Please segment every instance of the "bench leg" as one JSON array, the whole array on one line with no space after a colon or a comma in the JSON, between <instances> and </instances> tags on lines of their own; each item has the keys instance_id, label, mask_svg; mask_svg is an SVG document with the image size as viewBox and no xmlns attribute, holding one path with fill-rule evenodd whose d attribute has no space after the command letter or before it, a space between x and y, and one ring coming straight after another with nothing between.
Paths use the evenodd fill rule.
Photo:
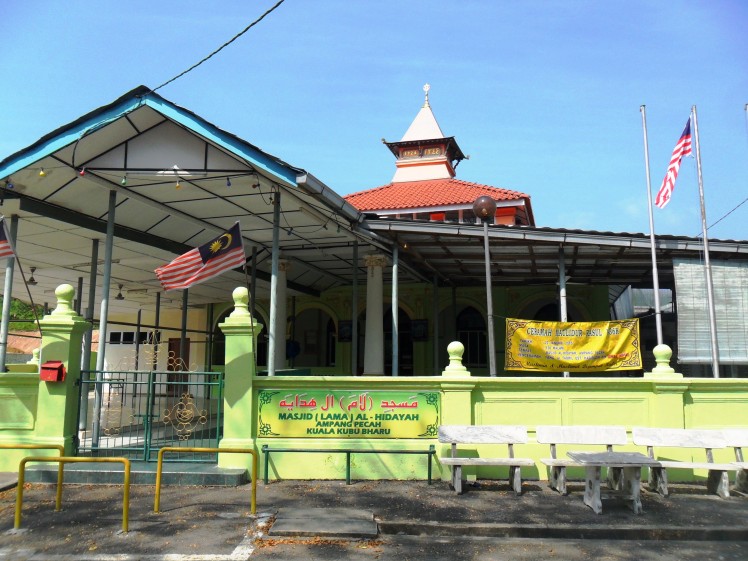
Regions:
<instances>
[{"instance_id":1,"label":"bench leg","mask_svg":"<svg viewBox=\"0 0 748 561\"><path fill-rule=\"evenodd\" d=\"M729 498L730 494L729 489L729 480L727 471L713 470L708 471L707 488L710 493L716 494L723 498Z\"/></svg>"},{"instance_id":2,"label":"bench leg","mask_svg":"<svg viewBox=\"0 0 748 561\"><path fill-rule=\"evenodd\" d=\"M432 485L432 457L435 453L435 446L430 444L429 449L427 456L427 467L428 485Z\"/></svg>"},{"instance_id":3,"label":"bench leg","mask_svg":"<svg viewBox=\"0 0 748 561\"><path fill-rule=\"evenodd\" d=\"M350 452L346 452L346 484L349 485L351 484L351 454Z\"/></svg>"},{"instance_id":4,"label":"bench leg","mask_svg":"<svg viewBox=\"0 0 748 561\"><path fill-rule=\"evenodd\" d=\"M509 470L510 482L514 490L517 495L521 495L522 491L521 486L521 468L518 466L510 466Z\"/></svg>"},{"instance_id":5,"label":"bench leg","mask_svg":"<svg viewBox=\"0 0 748 561\"><path fill-rule=\"evenodd\" d=\"M607 470L607 484L609 489L616 490L622 490L624 483L624 479L623 468L613 467L608 467Z\"/></svg>"},{"instance_id":6,"label":"bench leg","mask_svg":"<svg viewBox=\"0 0 748 561\"><path fill-rule=\"evenodd\" d=\"M452 473L451 484L454 489L458 495L463 493L462 482L462 465L454 465L452 468Z\"/></svg>"},{"instance_id":7,"label":"bench leg","mask_svg":"<svg viewBox=\"0 0 748 561\"><path fill-rule=\"evenodd\" d=\"M602 505L600 488L601 484L601 467L597 466L586 467L586 470L584 500L584 504L590 507L597 514L602 514Z\"/></svg>"},{"instance_id":8,"label":"bench leg","mask_svg":"<svg viewBox=\"0 0 748 561\"><path fill-rule=\"evenodd\" d=\"M648 484L650 490L656 492L664 497L668 497L667 478L667 473L665 468L657 467L649 467L649 473Z\"/></svg>"},{"instance_id":9,"label":"bench leg","mask_svg":"<svg viewBox=\"0 0 748 561\"><path fill-rule=\"evenodd\" d=\"M550 471L550 477L549 486L564 496L568 494L566 474L566 466L551 466Z\"/></svg>"},{"instance_id":10,"label":"bench leg","mask_svg":"<svg viewBox=\"0 0 748 561\"><path fill-rule=\"evenodd\" d=\"M631 509L636 514L640 514L642 511L642 507L640 495L641 483L641 468L637 466L635 467L627 467L622 469L618 474L622 475L621 486L623 492L626 496L631 498Z\"/></svg>"},{"instance_id":11,"label":"bench leg","mask_svg":"<svg viewBox=\"0 0 748 561\"><path fill-rule=\"evenodd\" d=\"M264 482L266 486L268 484L269 474L269 462L270 452L266 449L263 446L263 452L265 453L264 472Z\"/></svg>"},{"instance_id":12,"label":"bench leg","mask_svg":"<svg viewBox=\"0 0 748 561\"><path fill-rule=\"evenodd\" d=\"M748 471L743 469L736 471L735 485L737 490L744 493L748 493Z\"/></svg>"}]
</instances>

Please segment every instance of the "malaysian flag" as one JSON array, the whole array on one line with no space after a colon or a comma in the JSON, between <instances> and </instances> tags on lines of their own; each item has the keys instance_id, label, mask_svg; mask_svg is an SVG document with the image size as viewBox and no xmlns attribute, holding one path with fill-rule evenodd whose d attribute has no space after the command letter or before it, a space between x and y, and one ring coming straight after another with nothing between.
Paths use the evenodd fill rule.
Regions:
<instances>
[{"instance_id":1,"label":"malaysian flag","mask_svg":"<svg viewBox=\"0 0 748 561\"><path fill-rule=\"evenodd\" d=\"M232 228L210 241L178 257L168 264L158 268L154 271L165 290L186 289L193 285L219 275L225 271L245 265L246 261L239 222L236 222Z\"/></svg>"},{"instance_id":2,"label":"malaysian flag","mask_svg":"<svg viewBox=\"0 0 748 561\"><path fill-rule=\"evenodd\" d=\"M673 192L681 161L684 156L691 155L692 151L691 132L691 122L689 118L684 130L677 143L673 151L665 177L655 199L655 205L660 208L664 208L669 201Z\"/></svg>"},{"instance_id":3,"label":"malaysian flag","mask_svg":"<svg viewBox=\"0 0 748 561\"><path fill-rule=\"evenodd\" d=\"M10 241L10 237L8 233L6 223L4 217L0 217L0 259L5 258L11 258L15 256L13 248Z\"/></svg>"}]
</instances>

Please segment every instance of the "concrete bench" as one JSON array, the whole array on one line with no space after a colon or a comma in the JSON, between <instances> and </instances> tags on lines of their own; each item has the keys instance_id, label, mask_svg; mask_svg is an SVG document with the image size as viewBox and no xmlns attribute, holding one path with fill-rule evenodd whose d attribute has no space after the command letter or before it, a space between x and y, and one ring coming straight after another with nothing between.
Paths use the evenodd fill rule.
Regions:
<instances>
[{"instance_id":1,"label":"concrete bench","mask_svg":"<svg viewBox=\"0 0 748 561\"><path fill-rule=\"evenodd\" d=\"M615 445L625 445L627 441L627 433L625 428L621 426L550 426L546 425L536 427L536 439L538 443L550 445L550 458L540 459L549 469L549 486L563 495L567 495L567 467L584 467L580 463L569 458L558 458L557 453L558 445L579 446L604 446L607 451L612 452ZM608 471L608 485L612 488L618 488L621 480L621 468L611 467Z\"/></svg>"},{"instance_id":2,"label":"concrete bench","mask_svg":"<svg viewBox=\"0 0 748 561\"><path fill-rule=\"evenodd\" d=\"M535 465L534 459L526 458L518 458L514 456L514 444L527 444L527 431L525 426L497 425L474 426L470 425L443 425L438 428L438 439L441 444L451 444L451 457L439 457L441 464L452 466L451 485L459 495L463 493L462 479L462 466L500 466L509 468L509 481L517 495L521 494L521 467L531 467ZM507 455L503 457L458 457L458 446L475 444L498 445L507 445Z\"/></svg>"},{"instance_id":3,"label":"concrete bench","mask_svg":"<svg viewBox=\"0 0 748 561\"><path fill-rule=\"evenodd\" d=\"M734 449L736 461L735 463L738 468L735 479L735 485L736 489L744 493L748 493L748 461L745 460L742 448L748 448L748 429L723 429L722 431L727 446Z\"/></svg>"},{"instance_id":4,"label":"concrete bench","mask_svg":"<svg viewBox=\"0 0 748 561\"><path fill-rule=\"evenodd\" d=\"M725 463L714 463L712 450L726 448L727 444L722 430L656 428L634 427L632 431L634 444L647 447L649 457L658 460L660 467L649 467L649 488L664 496L668 495L667 482L667 468L682 469L708 469L707 490L724 498L729 497L729 483L728 472L741 469L737 464ZM656 456L655 448L680 448L703 449L706 461L684 461L661 459Z\"/></svg>"}]
</instances>

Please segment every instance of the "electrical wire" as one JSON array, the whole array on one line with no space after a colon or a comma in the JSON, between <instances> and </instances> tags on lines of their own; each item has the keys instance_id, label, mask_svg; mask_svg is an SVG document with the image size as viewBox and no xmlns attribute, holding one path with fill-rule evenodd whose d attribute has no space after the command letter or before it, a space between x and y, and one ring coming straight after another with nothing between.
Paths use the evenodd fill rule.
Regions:
<instances>
[{"instance_id":1,"label":"electrical wire","mask_svg":"<svg viewBox=\"0 0 748 561\"><path fill-rule=\"evenodd\" d=\"M748 201L748 197L747 197L732 209L726 213L716 221L707 227L707 230L711 228L716 225ZM748 103L746 103L744 108L745 112L746 135L746 139L748 142Z\"/></svg>"},{"instance_id":2,"label":"electrical wire","mask_svg":"<svg viewBox=\"0 0 748 561\"><path fill-rule=\"evenodd\" d=\"M269 9L258 18L229 40L198 62L179 74L155 88L146 94L153 93L190 72L208 60L247 32L282 4L286 0L279 0L276 4Z\"/></svg>"},{"instance_id":3,"label":"electrical wire","mask_svg":"<svg viewBox=\"0 0 748 561\"><path fill-rule=\"evenodd\" d=\"M718 224L720 222L727 217L741 206L747 202L748 202L748 197L741 202L737 205L731 210L729 211L716 221L709 226L708 225L707 230Z\"/></svg>"}]
</instances>

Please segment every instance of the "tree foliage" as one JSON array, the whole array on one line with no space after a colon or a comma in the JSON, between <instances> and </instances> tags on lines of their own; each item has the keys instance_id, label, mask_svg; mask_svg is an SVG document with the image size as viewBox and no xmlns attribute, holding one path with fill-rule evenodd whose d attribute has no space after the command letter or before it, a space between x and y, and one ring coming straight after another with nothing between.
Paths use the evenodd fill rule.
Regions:
<instances>
[{"instance_id":1,"label":"tree foliage","mask_svg":"<svg viewBox=\"0 0 748 561\"><path fill-rule=\"evenodd\" d=\"M36 331L38 328L35 317L33 307L29 304L17 299L12 298L10 308L10 320L9 329L13 331ZM37 305L36 308L40 320L43 314L43 306ZM0 297L0 305L2 307L3 297Z\"/></svg>"}]
</instances>

